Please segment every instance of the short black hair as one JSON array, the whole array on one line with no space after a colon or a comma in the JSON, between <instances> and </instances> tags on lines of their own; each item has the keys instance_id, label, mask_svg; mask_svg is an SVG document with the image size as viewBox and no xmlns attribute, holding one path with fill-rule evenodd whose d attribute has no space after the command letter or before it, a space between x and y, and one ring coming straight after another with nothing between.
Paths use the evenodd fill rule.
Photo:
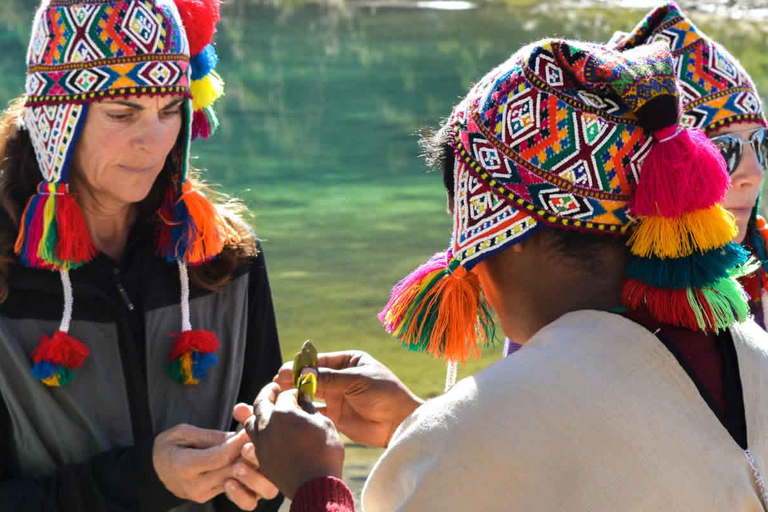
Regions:
<instances>
[{"instance_id":1,"label":"short black hair","mask_svg":"<svg viewBox=\"0 0 768 512\"><path fill-rule=\"evenodd\" d=\"M630 251L626 245L627 236L582 232L570 229L555 228L547 226L541 229L541 233L547 240L549 247L565 258L572 267L585 273L600 278L603 274L603 265L605 254L610 253L623 252L628 256Z\"/></svg>"},{"instance_id":2,"label":"short black hair","mask_svg":"<svg viewBox=\"0 0 768 512\"><path fill-rule=\"evenodd\" d=\"M454 190L454 167L455 161L449 122L445 122L441 127L436 130L427 130L423 131L419 144L422 149L422 154L427 165L432 168L441 170L443 182L451 203L453 202Z\"/></svg>"}]
</instances>

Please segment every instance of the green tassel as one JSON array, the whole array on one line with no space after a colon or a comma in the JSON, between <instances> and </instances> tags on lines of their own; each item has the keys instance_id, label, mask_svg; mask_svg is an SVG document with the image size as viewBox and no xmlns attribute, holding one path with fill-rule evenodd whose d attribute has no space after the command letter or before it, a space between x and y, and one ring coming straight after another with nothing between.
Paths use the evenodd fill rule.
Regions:
<instances>
[{"instance_id":1,"label":"green tassel","mask_svg":"<svg viewBox=\"0 0 768 512\"><path fill-rule=\"evenodd\" d=\"M698 289L689 289L687 295L699 325L702 330L710 329L719 332L727 329L735 323L746 321L749 315L749 307L743 289L735 278L722 278L711 286ZM704 303L700 303L696 295L697 290ZM734 268L734 273L739 272Z\"/></svg>"}]
</instances>

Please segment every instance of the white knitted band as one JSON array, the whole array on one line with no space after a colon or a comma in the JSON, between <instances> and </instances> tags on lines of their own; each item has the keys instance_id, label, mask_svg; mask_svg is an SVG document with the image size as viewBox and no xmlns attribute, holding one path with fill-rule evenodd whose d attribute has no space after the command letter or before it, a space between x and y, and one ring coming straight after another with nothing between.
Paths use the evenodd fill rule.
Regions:
<instances>
[{"instance_id":1,"label":"white knitted band","mask_svg":"<svg viewBox=\"0 0 768 512\"><path fill-rule=\"evenodd\" d=\"M64 308L61 322L59 330L66 333L69 330L72 316L73 304L73 294L72 287L68 270L64 269L59 271L64 294Z\"/></svg>"},{"instance_id":2,"label":"white knitted band","mask_svg":"<svg viewBox=\"0 0 768 512\"><path fill-rule=\"evenodd\" d=\"M457 361L447 361L446 379L445 388L444 392L447 392L455 385L457 377Z\"/></svg>"},{"instance_id":3,"label":"white knitted band","mask_svg":"<svg viewBox=\"0 0 768 512\"><path fill-rule=\"evenodd\" d=\"M189 299L190 292L188 270L186 265L183 261L178 261L181 287L181 302L182 324L182 332L191 330Z\"/></svg>"}]
</instances>

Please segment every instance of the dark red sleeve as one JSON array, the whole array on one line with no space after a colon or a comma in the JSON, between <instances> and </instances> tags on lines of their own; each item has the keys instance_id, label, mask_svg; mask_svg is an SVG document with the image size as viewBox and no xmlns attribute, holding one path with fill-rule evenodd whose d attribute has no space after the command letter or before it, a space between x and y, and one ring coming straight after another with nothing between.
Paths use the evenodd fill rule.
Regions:
<instances>
[{"instance_id":1,"label":"dark red sleeve","mask_svg":"<svg viewBox=\"0 0 768 512\"><path fill-rule=\"evenodd\" d=\"M337 478L329 476L315 479L303 484L296 493L291 505L290 512L355 512L354 500L351 492L344 482Z\"/></svg>"}]
</instances>

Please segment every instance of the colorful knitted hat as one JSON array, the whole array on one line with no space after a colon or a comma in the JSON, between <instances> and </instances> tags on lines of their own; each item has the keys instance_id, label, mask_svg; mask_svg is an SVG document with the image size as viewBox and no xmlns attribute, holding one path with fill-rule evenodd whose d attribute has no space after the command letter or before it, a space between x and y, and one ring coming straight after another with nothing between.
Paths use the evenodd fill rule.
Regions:
<instances>
[{"instance_id":1,"label":"colorful knitted hat","mask_svg":"<svg viewBox=\"0 0 768 512\"><path fill-rule=\"evenodd\" d=\"M630 34L616 33L608 44L620 51L659 41L667 43L671 50L673 63L679 83L680 96L683 110L681 124L686 127L699 128L708 134L727 125L742 122L756 122L768 127L762 104L753 81L738 61L722 46L711 39L693 24L681 11L675 3L670 2L651 11Z\"/></svg>"},{"instance_id":2,"label":"colorful knitted hat","mask_svg":"<svg viewBox=\"0 0 768 512\"><path fill-rule=\"evenodd\" d=\"M724 47L712 40L689 20L675 3L668 3L651 11L631 33L616 33L608 45L623 50L662 40L670 46L681 92L683 123L689 126L702 129L710 135L719 129L741 123L756 123L768 127L764 108L753 81L738 61ZM744 242L761 262L761 269L742 280L753 302L762 304L763 321L768 321L768 231L765 220L758 215L758 200Z\"/></svg>"},{"instance_id":3,"label":"colorful knitted hat","mask_svg":"<svg viewBox=\"0 0 768 512\"><path fill-rule=\"evenodd\" d=\"M632 255L623 290L623 304L631 309L646 308L658 321L702 331L720 331L748 315L742 289L733 277L747 258L745 251L731 242L736 229L733 219L720 205L730 180L722 156L701 131L678 127L679 92L669 48L661 42L620 53L595 44L560 40L544 40L525 47L485 76L454 110L449 122L454 134L454 211L453 238L449 251L437 255L393 288L391 299L378 318L410 349L428 352L455 362L479 355L477 344L490 341L492 321L472 268L487 257L520 242L543 226L609 235L627 235Z\"/></svg>"},{"instance_id":4,"label":"colorful knitted hat","mask_svg":"<svg viewBox=\"0 0 768 512\"><path fill-rule=\"evenodd\" d=\"M178 261L183 290L188 288L186 264L196 265L211 259L220 253L228 235L224 222L206 198L192 189L187 179L189 141L199 136L209 137L218 123L211 104L223 93L223 83L215 71L217 56L211 42L219 16L218 0L49 0L41 5L36 14L27 56L26 100L23 125L29 132L43 179L26 206L15 248L22 265L60 271L66 299L61 329L51 338L44 337L34 356L36 375L49 385L61 385L72 378L71 370L83 363L88 348L67 334L71 317L72 294L68 271L92 260L96 255L83 214L67 183L74 151L91 103L105 99L138 95L185 95L183 139L186 155L181 172L172 177L172 185L158 214L156 243L158 254L169 261ZM188 294L181 304L186 314L179 342L189 347L176 362L216 350L208 334L196 336L189 325ZM187 372L186 383L194 383L193 372ZM73 359L67 354L81 354Z\"/></svg>"}]
</instances>

